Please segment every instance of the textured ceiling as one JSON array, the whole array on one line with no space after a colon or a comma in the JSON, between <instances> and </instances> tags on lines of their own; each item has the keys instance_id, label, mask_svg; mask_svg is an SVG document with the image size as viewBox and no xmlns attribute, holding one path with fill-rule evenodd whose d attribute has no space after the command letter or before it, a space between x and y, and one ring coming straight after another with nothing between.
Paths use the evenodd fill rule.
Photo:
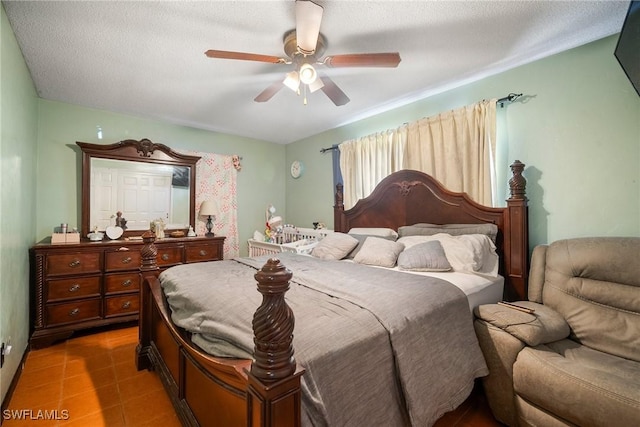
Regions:
<instances>
[{"instance_id":1,"label":"textured ceiling","mask_svg":"<svg viewBox=\"0 0 640 427\"><path fill-rule=\"evenodd\" d=\"M283 56L282 35L296 26L294 1L263 1L140 1L82 1L76 2L2 1L40 97L100 109L146 117L194 127L281 143L289 143L321 132L514 67L619 32L630 2L624 1L316 1L325 8L321 30L329 42L325 55L399 51L402 60L398 68L323 69L352 100L338 108L320 91L309 95L306 107L300 97L285 87L266 104L252 101L268 85L283 78L292 65L206 58L204 51L214 49Z\"/></svg>"}]
</instances>

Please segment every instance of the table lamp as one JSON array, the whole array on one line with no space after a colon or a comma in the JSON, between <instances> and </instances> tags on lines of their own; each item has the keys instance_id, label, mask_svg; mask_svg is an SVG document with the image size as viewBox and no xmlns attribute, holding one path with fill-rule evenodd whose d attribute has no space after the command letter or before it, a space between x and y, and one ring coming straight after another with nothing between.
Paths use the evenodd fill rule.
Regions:
<instances>
[{"instance_id":1,"label":"table lamp","mask_svg":"<svg viewBox=\"0 0 640 427\"><path fill-rule=\"evenodd\" d=\"M206 226L207 232L204 236L213 237L214 233L212 231L213 226L212 221L212 217L218 216L218 211L217 204L212 200L204 200L201 205L199 212L200 216L207 216L207 221Z\"/></svg>"}]
</instances>

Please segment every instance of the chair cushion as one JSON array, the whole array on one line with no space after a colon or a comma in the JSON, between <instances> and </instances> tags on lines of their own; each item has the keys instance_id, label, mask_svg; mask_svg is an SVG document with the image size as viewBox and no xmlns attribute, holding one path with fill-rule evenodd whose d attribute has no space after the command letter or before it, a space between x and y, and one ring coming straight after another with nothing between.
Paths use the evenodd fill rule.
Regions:
<instances>
[{"instance_id":1,"label":"chair cushion","mask_svg":"<svg viewBox=\"0 0 640 427\"><path fill-rule=\"evenodd\" d=\"M519 354L513 368L514 391L521 397L548 412L560 415L569 422L579 425L602 426L637 426L640 419L640 363L594 350L568 339L549 344L524 348Z\"/></svg>"}]
</instances>

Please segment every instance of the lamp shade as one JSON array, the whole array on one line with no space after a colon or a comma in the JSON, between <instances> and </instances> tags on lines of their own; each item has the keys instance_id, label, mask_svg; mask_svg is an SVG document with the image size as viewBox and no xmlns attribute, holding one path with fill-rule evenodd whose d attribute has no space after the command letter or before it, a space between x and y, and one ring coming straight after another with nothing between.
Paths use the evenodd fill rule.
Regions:
<instances>
[{"instance_id":1,"label":"lamp shade","mask_svg":"<svg viewBox=\"0 0 640 427\"><path fill-rule=\"evenodd\" d=\"M305 63L301 65L299 72L299 78L301 82L306 84L310 84L316 81L317 77L317 73L315 69L310 63Z\"/></svg>"},{"instance_id":2,"label":"lamp shade","mask_svg":"<svg viewBox=\"0 0 640 427\"><path fill-rule=\"evenodd\" d=\"M299 76L297 71L293 71L289 73L288 72L285 79L282 83L289 88L294 92L298 90L300 83L300 81Z\"/></svg>"},{"instance_id":3,"label":"lamp shade","mask_svg":"<svg viewBox=\"0 0 640 427\"><path fill-rule=\"evenodd\" d=\"M199 214L202 216L214 216L218 215L218 208L216 202L212 200L206 200L201 203Z\"/></svg>"},{"instance_id":4,"label":"lamp shade","mask_svg":"<svg viewBox=\"0 0 640 427\"><path fill-rule=\"evenodd\" d=\"M316 79L316 80L308 85L309 87L310 92L312 93L324 87L324 85L323 81L319 78Z\"/></svg>"}]
</instances>

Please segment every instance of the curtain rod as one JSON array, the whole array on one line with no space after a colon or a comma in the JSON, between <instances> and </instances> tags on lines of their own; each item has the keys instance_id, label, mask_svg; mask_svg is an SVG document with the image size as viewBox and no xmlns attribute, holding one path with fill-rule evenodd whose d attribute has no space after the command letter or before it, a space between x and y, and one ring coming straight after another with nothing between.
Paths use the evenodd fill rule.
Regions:
<instances>
[{"instance_id":1,"label":"curtain rod","mask_svg":"<svg viewBox=\"0 0 640 427\"><path fill-rule=\"evenodd\" d=\"M505 102L512 102L516 100L518 98L522 96L522 93L518 94L514 93L509 93L508 95L497 100L496 103L499 103L501 106L502 107Z\"/></svg>"},{"instance_id":2,"label":"curtain rod","mask_svg":"<svg viewBox=\"0 0 640 427\"><path fill-rule=\"evenodd\" d=\"M320 149L320 152L324 154L324 153L328 151L332 151L338 149L338 145L334 145L334 146L328 148L324 148Z\"/></svg>"},{"instance_id":3,"label":"curtain rod","mask_svg":"<svg viewBox=\"0 0 640 427\"><path fill-rule=\"evenodd\" d=\"M496 103L503 107L505 102L512 102L523 95L522 93L517 94L515 93L509 93L508 95L499 99L497 99ZM336 149L338 149L338 145L333 145L335 146L320 149L320 152L324 154L324 153L328 151L332 151Z\"/></svg>"}]
</instances>

